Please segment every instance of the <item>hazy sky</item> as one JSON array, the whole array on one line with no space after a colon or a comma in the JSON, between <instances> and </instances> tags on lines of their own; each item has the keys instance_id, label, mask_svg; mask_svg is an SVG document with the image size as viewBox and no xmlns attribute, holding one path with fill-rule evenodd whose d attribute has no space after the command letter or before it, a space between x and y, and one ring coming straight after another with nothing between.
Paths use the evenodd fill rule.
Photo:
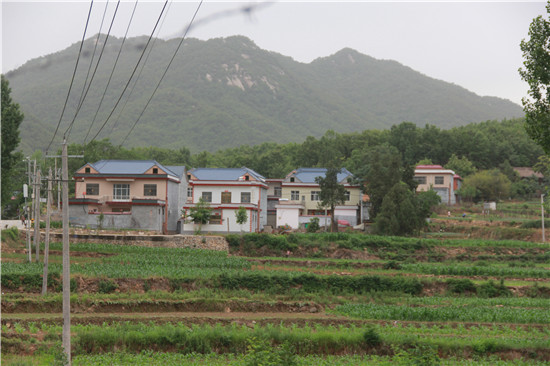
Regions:
<instances>
[{"instance_id":1,"label":"hazy sky","mask_svg":"<svg viewBox=\"0 0 550 366\"><path fill-rule=\"evenodd\" d=\"M520 104L522 97L526 95L527 87L516 71L523 65L519 43L527 34L529 25L534 17L546 14L545 1L487 2L453 2L431 1L426 2L354 1L345 2L309 1L283 1L261 6L251 13L237 12L214 18L207 18L212 14L239 8L259 2L212 1L204 0L196 19L197 25L188 36L203 39L236 35L244 35L250 38L261 48L287 55L298 61L308 63L316 58L328 56L347 46L377 59L393 59L426 75L462 86L477 94L502 97ZM90 1L2 1L2 73L13 70L31 59L62 50L82 38ZM200 2L173 0L159 35L164 38L180 35ZM130 36L149 34L165 1L146 1L140 0L130 30ZM119 37L124 35L135 1L123 0L120 5L112 33ZM95 1L86 39L99 32L106 1ZM101 32L106 33L117 1L112 0L108 3L106 20Z\"/></svg>"}]
</instances>

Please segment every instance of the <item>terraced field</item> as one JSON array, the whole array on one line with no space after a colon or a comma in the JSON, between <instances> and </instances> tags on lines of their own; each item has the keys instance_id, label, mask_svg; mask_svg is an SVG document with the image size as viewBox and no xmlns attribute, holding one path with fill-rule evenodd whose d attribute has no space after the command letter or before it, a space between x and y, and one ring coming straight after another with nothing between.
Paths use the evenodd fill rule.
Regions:
<instances>
[{"instance_id":1,"label":"terraced field","mask_svg":"<svg viewBox=\"0 0 550 366\"><path fill-rule=\"evenodd\" d=\"M256 365L260 364L315 365L542 365L550 363L550 246L524 241L463 240L385 237L343 233L326 234L293 234L282 236L255 234L227 236L231 253L198 250L82 243L71 245L72 365ZM61 243L51 244L49 294L41 296L42 264L25 262L24 242L16 240L2 243L2 363L8 365L41 365L59 361L62 325L61 270Z\"/></svg>"}]
</instances>

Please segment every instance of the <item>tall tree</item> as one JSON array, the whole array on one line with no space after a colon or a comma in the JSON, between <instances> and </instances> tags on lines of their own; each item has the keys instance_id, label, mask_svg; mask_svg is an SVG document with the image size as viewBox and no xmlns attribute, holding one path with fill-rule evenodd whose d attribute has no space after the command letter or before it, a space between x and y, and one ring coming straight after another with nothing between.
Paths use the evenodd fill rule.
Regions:
<instances>
[{"instance_id":1,"label":"tall tree","mask_svg":"<svg viewBox=\"0 0 550 366\"><path fill-rule=\"evenodd\" d=\"M529 40L522 40L520 46L523 53L524 63L524 67L519 70L522 79L529 84L529 98L523 98L522 101L526 117L525 123L527 132L535 142L542 146L546 153L550 153L550 71L550 21L542 17L544 16L538 16L532 22L529 29ZM550 13L550 0L546 7L548 15Z\"/></svg>"},{"instance_id":2,"label":"tall tree","mask_svg":"<svg viewBox=\"0 0 550 366\"><path fill-rule=\"evenodd\" d=\"M24 118L23 114L20 110L19 104L12 101L9 83L2 74L1 76L1 166L1 204L3 210L8 202L14 188L14 183L11 172L18 160L22 160L22 154L14 152L19 144L20 140L19 133L19 127Z\"/></svg>"},{"instance_id":3,"label":"tall tree","mask_svg":"<svg viewBox=\"0 0 550 366\"><path fill-rule=\"evenodd\" d=\"M338 182L338 175L342 169L334 166L329 166L324 177L316 177L315 180L318 185L319 183L320 191L320 202L322 206L330 207L331 217L331 231L337 231L337 224L335 221L335 206L344 203L346 191L344 186Z\"/></svg>"}]
</instances>

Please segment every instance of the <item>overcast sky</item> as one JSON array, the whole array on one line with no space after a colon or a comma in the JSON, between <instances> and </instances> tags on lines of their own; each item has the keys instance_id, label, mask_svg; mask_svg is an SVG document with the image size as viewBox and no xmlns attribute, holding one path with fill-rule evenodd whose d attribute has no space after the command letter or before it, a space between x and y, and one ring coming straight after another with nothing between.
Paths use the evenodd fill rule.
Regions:
<instances>
[{"instance_id":1,"label":"overcast sky","mask_svg":"<svg viewBox=\"0 0 550 366\"><path fill-rule=\"evenodd\" d=\"M523 65L519 43L527 34L529 25L534 17L546 14L545 1L487 2L451 2L431 1L425 2L353 1L345 2L305 1L299 2L283 1L260 6L250 13L232 11L219 17L211 15L259 2L211 1L205 0L198 13L195 26L188 36L205 40L210 38L243 35L252 39L259 47L291 57L297 61L307 63L317 58L331 55L347 46L374 58L395 60L428 76L462 86L479 95L499 96L520 104L528 86L520 79L517 70ZM59 51L79 41L82 37L91 1L2 1L2 73L13 70L31 59ZM163 38L180 36L199 3L195 1L173 0L159 35ZM130 36L150 34L164 1L140 0L130 30ZM124 35L135 0L122 0L111 33L120 37ZM94 1L86 39L99 32L106 1ZM101 32L106 33L117 1L112 0L108 3L106 20Z\"/></svg>"}]
</instances>

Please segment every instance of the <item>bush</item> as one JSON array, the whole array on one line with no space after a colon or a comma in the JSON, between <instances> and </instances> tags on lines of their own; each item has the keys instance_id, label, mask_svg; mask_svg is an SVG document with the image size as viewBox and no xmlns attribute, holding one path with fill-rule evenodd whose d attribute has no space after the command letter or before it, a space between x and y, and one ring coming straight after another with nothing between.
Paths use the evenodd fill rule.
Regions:
<instances>
[{"instance_id":1,"label":"bush","mask_svg":"<svg viewBox=\"0 0 550 366\"><path fill-rule=\"evenodd\" d=\"M476 291L476 287L474 283L470 280L466 279L451 278L446 281L448 287L448 291L454 293L458 294L471 293L475 293Z\"/></svg>"},{"instance_id":2,"label":"bush","mask_svg":"<svg viewBox=\"0 0 550 366\"><path fill-rule=\"evenodd\" d=\"M512 291L505 286L502 279L500 284L496 284L491 280L486 283L482 284L478 287L477 292L480 297L488 298L497 297L507 297L512 296Z\"/></svg>"},{"instance_id":3,"label":"bush","mask_svg":"<svg viewBox=\"0 0 550 366\"><path fill-rule=\"evenodd\" d=\"M319 231L320 227L319 223L319 219L318 217L314 217L312 218L311 218L310 222L307 227L307 231L310 233L315 233L315 232Z\"/></svg>"},{"instance_id":4,"label":"bush","mask_svg":"<svg viewBox=\"0 0 550 366\"><path fill-rule=\"evenodd\" d=\"M98 283L98 292L101 293L106 294L114 292L118 287L118 285L112 281L110 280L100 280Z\"/></svg>"},{"instance_id":5,"label":"bush","mask_svg":"<svg viewBox=\"0 0 550 366\"><path fill-rule=\"evenodd\" d=\"M371 347L375 347L379 346L382 342L382 340L380 336L377 331L373 327L369 327L364 333L363 335L363 339L368 346Z\"/></svg>"},{"instance_id":6,"label":"bush","mask_svg":"<svg viewBox=\"0 0 550 366\"><path fill-rule=\"evenodd\" d=\"M14 226L14 227L9 228L1 231L2 241L3 241L7 238L11 239L12 240L17 240L19 236L19 232L18 228Z\"/></svg>"}]
</instances>

